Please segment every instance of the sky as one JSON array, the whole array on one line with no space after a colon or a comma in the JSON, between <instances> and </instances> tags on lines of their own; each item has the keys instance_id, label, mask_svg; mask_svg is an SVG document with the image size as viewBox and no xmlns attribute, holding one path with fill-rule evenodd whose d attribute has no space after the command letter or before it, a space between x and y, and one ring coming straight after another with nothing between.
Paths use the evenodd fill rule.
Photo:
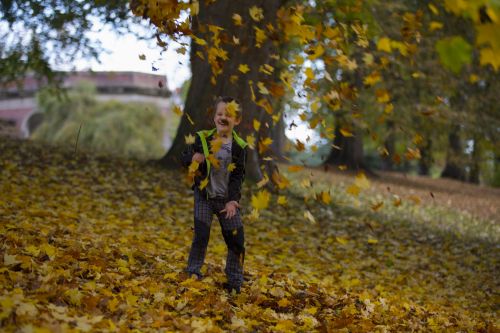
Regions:
<instances>
[{"instance_id":1,"label":"sky","mask_svg":"<svg viewBox=\"0 0 500 333\"><path fill-rule=\"evenodd\" d=\"M161 48L157 46L155 40L148 41L138 40L133 34L120 35L104 27L102 32L92 32L90 35L101 42L104 48L107 52L101 54L100 59L101 64L94 60L82 59L78 60L73 64L76 70L111 71L131 71L167 75L167 87L172 90L181 86L184 81L190 78L191 74L189 64L189 58L187 53L184 55L175 52L176 47L171 47L161 55ZM69 69L69 66L57 66L63 69ZM140 55L145 55L145 61L139 58ZM157 69L153 71L153 66Z\"/></svg>"}]
</instances>

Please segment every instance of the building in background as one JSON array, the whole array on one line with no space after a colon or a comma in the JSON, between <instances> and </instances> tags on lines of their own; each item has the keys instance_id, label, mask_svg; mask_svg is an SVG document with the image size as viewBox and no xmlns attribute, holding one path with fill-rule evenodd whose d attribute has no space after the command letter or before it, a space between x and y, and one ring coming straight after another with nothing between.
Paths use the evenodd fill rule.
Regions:
<instances>
[{"instance_id":1,"label":"building in background","mask_svg":"<svg viewBox=\"0 0 500 333\"><path fill-rule=\"evenodd\" d=\"M151 103L157 106L166 120L172 119L171 114L173 99L172 93L167 88L166 77L161 75L133 72L76 72L66 73L62 84L62 88L73 88L81 81L92 82L96 87L98 101L116 100L124 103L133 102ZM29 76L24 79L22 91L15 85L0 89L0 135L7 135L22 138L27 138L41 122L43 115L37 111L36 94L42 85L34 76ZM163 146L167 149L170 147L172 138L168 131L164 132Z\"/></svg>"}]
</instances>

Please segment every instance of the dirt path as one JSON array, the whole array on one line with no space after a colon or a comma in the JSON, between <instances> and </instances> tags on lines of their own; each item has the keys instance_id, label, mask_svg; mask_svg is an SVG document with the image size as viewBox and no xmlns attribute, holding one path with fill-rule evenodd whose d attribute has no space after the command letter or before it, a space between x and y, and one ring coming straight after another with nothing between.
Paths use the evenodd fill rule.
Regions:
<instances>
[{"instance_id":1,"label":"dirt path","mask_svg":"<svg viewBox=\"0 0 500 333\"><path fill-rule=\"evenodd\" d=\"M391 193L396 194L403 198L407 198L410 196L416 196L421 200L423 204L433 204L448 207L467 212L476 217L482 218L500 223L500 188L495 188L476 185L448 179L433 179L425 176L407 175L401 173L391 172L382 172L378 171L379 178L370 178L373 190L378 193ZM336 171L329 171L331 182L339 184L347 184L352 183L354 175L348 173ZM315 169L316 172L321 169Z\"/></svg>"}]
</instances>

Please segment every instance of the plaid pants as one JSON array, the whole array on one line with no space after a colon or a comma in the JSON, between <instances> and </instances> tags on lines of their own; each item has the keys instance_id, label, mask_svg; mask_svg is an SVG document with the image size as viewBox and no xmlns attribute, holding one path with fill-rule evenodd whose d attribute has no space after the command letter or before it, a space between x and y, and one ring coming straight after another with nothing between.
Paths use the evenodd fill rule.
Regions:
<instances>
[{"instance_id":1,"label":"plaid pants","mask_svg":"<svg viewBox=\"0 0 500 333\"><path fill-rule=\"evenodd\" d=\"M221 226L223 236L228 249L226 263L225 271L229 285L236 287L242 286L243 278L243 267L245 250L244 245L244 230L240 215L239 209L237 209L236 214L230 219L225 218L225 213L220 213L225 207L225 199L221 198L208 199L201 194L199 188L194 188L194 236L188 260L187 272L201 276L201 270L205 257L209 239L212 220L215 213Z\"/></svg>"}]
</instances>

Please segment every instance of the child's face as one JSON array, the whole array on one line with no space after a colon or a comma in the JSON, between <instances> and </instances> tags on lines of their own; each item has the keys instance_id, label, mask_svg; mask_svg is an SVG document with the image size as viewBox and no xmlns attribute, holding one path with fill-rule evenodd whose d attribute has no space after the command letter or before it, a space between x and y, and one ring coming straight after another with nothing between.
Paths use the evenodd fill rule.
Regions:
<instances>
[{"instance_id":1,"label":"child's face","mask_svg":"<svg viewBox=\"0 0 500 333\"><path fill-rule=\"evenodd\" d=\"M217 104L214 120L218 133L223 135L227 135L232 132L234 126L239 124L241 119L237 119L229 114L226 109L227 103L221 102Z\"/></svg>"}]
</instances>

